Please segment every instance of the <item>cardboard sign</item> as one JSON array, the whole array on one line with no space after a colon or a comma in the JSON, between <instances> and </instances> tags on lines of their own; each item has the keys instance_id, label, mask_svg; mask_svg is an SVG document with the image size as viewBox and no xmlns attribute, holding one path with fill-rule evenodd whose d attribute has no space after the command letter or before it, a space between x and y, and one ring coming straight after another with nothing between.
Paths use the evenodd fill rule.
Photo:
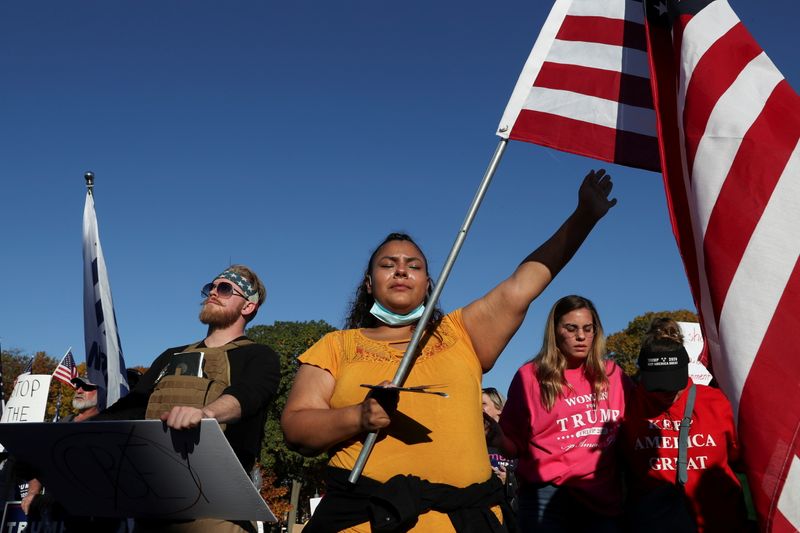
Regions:
<instances>
[{"instance_id":1,"label":"cardboard sign","mask_svg":"<svg viewBox=\"0 0 800 533\"><path fill-rule=\"evenodd\" d=\"M3 411L0 422L4 423L23 422L43 422L46 410L49 388L52 377L51 375L32 375L28 374L19 377Z\"/></svg>"},{"instance_id":2,"label":"cardboard sign","mask_svg":"<svg viewBox=\"0 0 800 533\"><path fill-rule=\"evenodd\" d=\"M712 376L708 370L699 360L704 344L701 328L699 323L687 322L677 322L684 337L684 346L690 358L689 369L689 375L693 382L697 384L708 385L712 378Z\"/></svg>"},{"instance_id":3,"label":"cardboard sign","mask_svg":"<svg viewBox=\"0 0 800 533\"><path fill-rule=\"evenodd\" d=\"M74 516L123 517L159 519L217 518L231 520L276 521L231 449L216 420L207 419L197 429L180 431L170 430L160 420L66 423L0 424L0 441L20 460L33 466L48 492Z\"/></svg>"}]
</instances>

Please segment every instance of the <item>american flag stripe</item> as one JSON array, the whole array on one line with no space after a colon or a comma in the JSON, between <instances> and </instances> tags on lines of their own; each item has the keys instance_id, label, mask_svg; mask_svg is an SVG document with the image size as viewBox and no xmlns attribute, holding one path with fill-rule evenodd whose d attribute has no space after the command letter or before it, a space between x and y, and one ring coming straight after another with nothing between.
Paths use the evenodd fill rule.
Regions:
<instances>
[{"instance_id":1,"label":"american flag stripe","mask_svg":"<svg viewBox=\"0 0 800 533\"><path fill-rule=\"evenodd\" d=\"M581 16L567 15L556 36L556 40L567 41L592 42L625 47L646 52L646 41L643 32L639 31L643 22L641 18L636 22L627 20L611 19L604 16L597 16L585 15Z\"/></svg>"},{"instance_id":2,"label":"american flag stripe","mask_svg":"<svg viewBox=\"0 0 800 533\"><path fill-rule=\"evenodd\" d=\"M747 445L757 452L745 455L749 472L764 473L751 479L750 485L759 512L767 518L761 523L764 531L787 532L800 530L800 444L800 427L796 408L799 391L800 359L787 351L786 331L797 331L800 306L800 266L796 265L778 306L784 312L776 313L760 347L759 353L752 366L742 394L739 422L739 433L748 437Z\"/></svg>"},{"instance_id":3,"label":"american flag stripe","mask_svg":"<svg viewBox=\"0 0 800 533\"><path fill-rule=\"evenodd\" d=\"M705 329L715 375L734 407L755 503L766 531L794 530L800 526L795 503L800 496L800 487L785 482L800 475L790 468L800 468L800 407L795 400L800 389L800 359L787 353L785 333L800 328L800 236L794 228L800 208L800 99L755 42L724 0L672 3L671 9L680 12L671 29L660 27L665 17L655 17L650 22L650 51L654 68L657 105L671 217ZM672 36L677 54L663 44Z\"/></svg>"},{"instance_id":4,"label":"american flag stripe","mask_svg":"<svg viewBox=\"0 0 800 533\"><path fill-rule=\"evenodd\" d=\"M519 116L517 124L527 131L526 135L515 136L511 139L538 144L577 154L638 168L649 168L654 161L658 161L658 147L652 136L618 130L583 121L578 121L552 114L533 111L527 111ZM556 133L568 129L570 135L560 136ZM619 151L621 144L627 148L620 153Z\"/></svg>"},{"instance_id":5,"label":"american flag stripe","mask_svg":"<svg viewBox=\"0 0 800 533\"><path fill-rule=\"evenodd\" d=\"M796 138L793 147L786 146L786 141L792 133L774 126L783 124L787 116L794 116L794 124L800 124L800 109L786 109L781 103L792 100L793 92L785 82L776 87L760 114L746 133L726 179L719 192L705 232L704 253L706 257L742 257L743 262L752 257L755 262L763 261L764 256L758 257L759 251L768 252L773 250L759 250L758 241L781 242L783 237L775 234L790 228L789 224L780 224L776 227L765 224L764 219L769 217L769 210L776 211L778 220L784 217L792 217L791 211L781 207L779 202L790 198L782 198L781 194L794 194L798 191L776 189L780 185L785 189L790 186L791 179L782 180L783 175L792 175L792 167L786 165L794 151L796 159ZM722 307L736 272L736 263L720 260L718 265L709 265L712 304L715 311L715 319L719 320ZM764 154L764 146L769 146L769 154ZM759 165L753 166L753 160L759 160ZM735 218L729 215L733 212L739 213ZM787 243L794 240L789 234ZM760 225L760 235L756 232ZM775 257L774 252L768 257Z\"/></svg>"},{"instance_id":6,"label":"american flag stripe","mask_svg":"<svg viewBox=\"0 0 800 533\"><path fill-rule=\"evenodd\" d=\"M761 114L769 97L782 77L765 55L761 54L744 69L736 80L720 98L705 125L703 136L700 140L691 173L693 182L697 176L703 176L702 183L695 185L698 202L697 207L700 218L701 230L705 233L717 197L722 186L732 169L733 163L746 136L751 127Z\"/></svg>"},{"instance_id":7,"label":"american flag stripe","mask_svg":"<svg viewBox=\"0 0 800 533\"><path fill-rule=\"evenodd\" d=\"M644 34L642 2L634 0L614 0L603 2L595 0L557 0L524 67L501 121L497 134L504 138L541 144L562 150L617 163L653 170L659 169L655 121L649 85L649 67Z\"/></svg>"},{"instance_id":8,"label":"american flag stripe","mask_svg":"<svg viewBox=\"0 0 800 533\"><path fill-rule=\"evenodd\" d=\"M577 16L590 17L599 17L611 19L619 19L644 24L644 13L641 0L606 0L602 1L592 0L574 0L570 3L569 10L569 14Z\"/></svg>"},{"instance_id":9,"label":"american flag stripe","mask_svg":"<svg viewBox=\"0 0 800 533\"><path fill-rule=\"evenodd\" d=\"M645 109L649 111L644 117L650 124L643 129L647 133L653 133L655 117L652 111L652 100L649 79L615 71L583 67L577 68L572 65L566 65L550 62L545 62L537 78L535 90L541 88L565 91L599 98L610 102L616 99L622 104Z\"/></svg>"},{"instance_id":10,"label":"american flag stripe","mask_svg":"<svg viewBox=\"0 0 800 533\"><path fill-rule=\"evenodd\" d=\"M647 78L649 73L646 52L621 47L621 44L610 44L587 42L563 41L556 39L552 44L548 58L548 62L613 71L620 71L620 66L625 61L625 72L632 75ZM576 69L575 74L581 73L580 69Z\"/></svg>"},{"instance_id":11,"label":"american flag stripe","mask_svg":"<svg viewBox=\"0 0 800 533\"><path fill-rule=\"evenodd\" d=\"M741 42L748 33L742 24L735 26L712 47L704 51L702 67L692 69L691 87L685 82L680 85L681 92L679 96L681 102L686 102L685 91L694 92L694 97L687 102L688 108L683 109L681 114L684 118L688 115L695 117L696 124L688 124L685 133L687 141L687 159L689 167L692 166L699 141L703 133L699 126L706 124L719 98L736 79L748 63L762 53L761 48L753 41ZM703 91L692 91L692 86L702 87Z\"/></svg>"},{"instance_id":12,"label":"american flag stripe","mask_svg":"<svg viewBox=\"0 0 800 533\"><path fill-rule=\"evenodd\" d=\"M62 359L53 374L53 378L57 379L63 382L73 388L75 387L71 380L77 376L77 370L72 353L69 350Z\"/></svg>"}]
</instances>

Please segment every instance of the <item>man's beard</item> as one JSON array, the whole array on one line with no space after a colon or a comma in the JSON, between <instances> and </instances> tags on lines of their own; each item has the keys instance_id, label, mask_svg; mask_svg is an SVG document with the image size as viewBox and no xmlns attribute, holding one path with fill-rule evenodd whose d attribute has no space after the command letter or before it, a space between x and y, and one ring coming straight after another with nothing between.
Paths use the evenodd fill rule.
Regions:
<instances>
[{"instance_id":1,"label":"man's beard","mask_svg":"<svg viewBox=\"0 0 800 533\"><path fill-rule=\"evenodd\" d=\"M213 329L224 329L234 324L240 315L240 309L232 308L225 308L206 300L203 305L199 316L199 320Z\"/></svg>"},{"instance_id":2,"label":"man's beard","mask_svg":"<svg viewBox=\"0 0 800 533\"><path fill-rule=\"evenodd\" d=\"M79 411L87 410L97 405L97 397L95 396L92 398L73 398L72 402L72 406Z\"/></svg>"}]
</instances>

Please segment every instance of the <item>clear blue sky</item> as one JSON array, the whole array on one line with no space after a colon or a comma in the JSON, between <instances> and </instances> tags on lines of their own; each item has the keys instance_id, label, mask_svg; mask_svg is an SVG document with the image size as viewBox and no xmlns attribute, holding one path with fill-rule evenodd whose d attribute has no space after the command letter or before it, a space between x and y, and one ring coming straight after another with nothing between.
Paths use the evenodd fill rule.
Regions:
<instances>
[{"instance_id":1,"label":"clear blue sky","mask_svg":"<svg viewBox=\"0 0 800 533\"><path fill-rule=\"evenodd\" d=\"M255 322L323 319L339 327L370 250L391 230L414 234L427 254L434 274L439 272L497 142L494 131L523 64L551 5L546 1L331 2L47 1L0 4L0 200L0 271L6 283L0 310L1 345L31 353L42 350L57 358L71 345L78 361L83 361L81 221L85 194L83 172L93 170L98 218L126 362L146 366L165 348L203 338L205 331L197 320L201 286L232 261L248 264L263 277L270 293ZM588 168L604 166L614 175L617 205L550 288L532 305L528 318L484 383L505 390L515 370L538 349L546 311L559 296L576 292L595 300L608 333L622 329L633 317L649 310L694 309L669 223L659 174L621 168L527 144L511 143L442 297L443 308L452 310L487 292L555 229L574 206L576 187ZM795 88L800 81L797 53L797 1L731 1L734 9Z\"/></svg>"}]
</instances>

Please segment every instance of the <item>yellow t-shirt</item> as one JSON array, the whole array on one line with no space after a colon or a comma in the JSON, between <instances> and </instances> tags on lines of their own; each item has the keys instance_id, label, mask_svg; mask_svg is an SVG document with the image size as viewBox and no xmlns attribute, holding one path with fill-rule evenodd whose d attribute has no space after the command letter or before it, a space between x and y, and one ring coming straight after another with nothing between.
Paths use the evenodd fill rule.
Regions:
<instances>
[{"instance_id":1,"label":"yellow t-shirt","mask_svg":"<svg viewBox=\"0 0 800 533\"><path fill-rule=\"evenodd\" d=\"M435 395L401 392L396 413L389 428L381 432L363 472L365 476L383 482L398 474L414 475L432 482L461 487L486 481L491 475L484 434L481 401L482 370L469 337L464 328L460 309L444 317L435 334L430 336L412 367L404 386L443 385L433 390L447 392L447 398ZM330 402L333 409L361 403L369 391L360 384L376 384L393 378L404 352L384 342L369 339L358 330L344 330L327 334L300 357L300 361L329 371L337 382ZM351 470L362 448L363 434L357 439L345 441L330 450L330 466ZM454 532L447 515L432 511L421 515L414 531ZM362 524L348 531L369 532L369 524Z\"/></svg>"}]
</instances>

